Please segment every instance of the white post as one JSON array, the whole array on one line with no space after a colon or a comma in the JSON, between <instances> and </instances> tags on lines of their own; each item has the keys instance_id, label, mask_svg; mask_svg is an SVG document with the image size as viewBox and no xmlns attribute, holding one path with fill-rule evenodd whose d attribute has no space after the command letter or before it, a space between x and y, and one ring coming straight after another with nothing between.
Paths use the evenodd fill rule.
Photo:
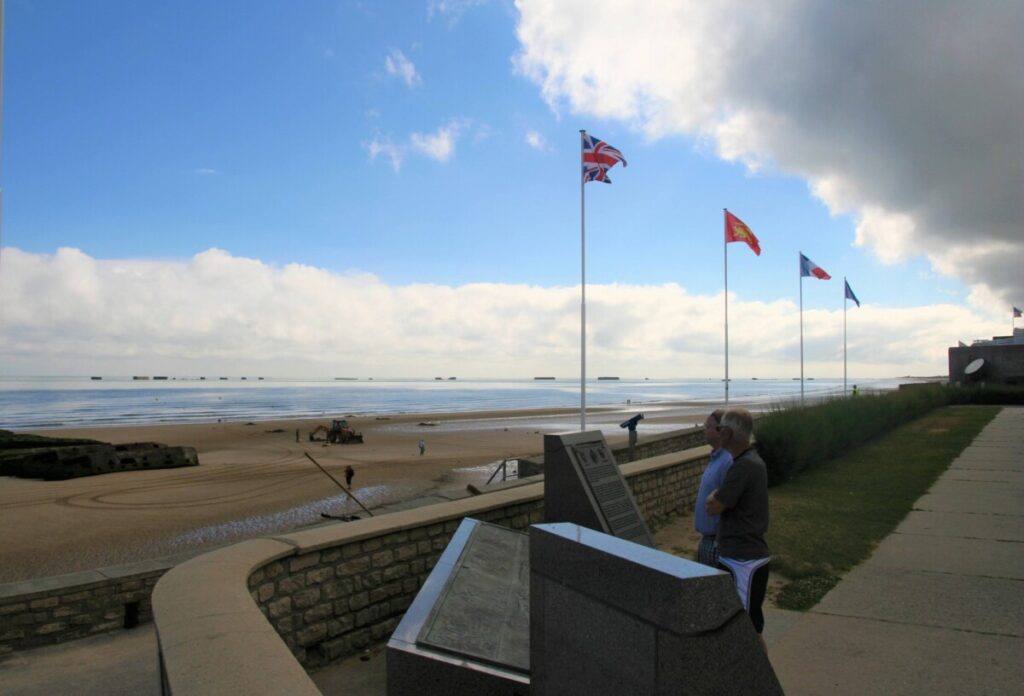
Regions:
<instances>
[{"instance_id":1,"label":"white post","mask_svg":"<svg viewBox=\"0 0 1024 696\"><path fill-rule=\"evenodd\" d=\"M800 305L800 383L801 405L804 405L804 361L803 338L802 281L803 274L801 260L802 252L798 252L798 264L800 280L799 307Z\"/></svg>"},{"instance_id":2,"label":"white post","mask_svg":"<svg viewBox=\"0 0 1024 696\"><path fill-rule=\"evenodd\" d=\"M0 0L0 144L2 144L3 91L3 52L4 44L4 12L5 14L4 0ZM2 227L3 191L2 182L0 182L0 249L2 249L3 236L2 233Z\"/></svg>"},{"instance_id":3,"label":"white post","mask_svg":"<svg viewBox=\"0 0 1024 696\"><path fill-rule=\"evenodd\" d=\"M728 246L724 229L723 231L724 278L725 330L724 329L725 338L725 405L728 406L729 402L729 352L728 329L728 273L727 252ZM727 224L724 213L723 215L723 224ZM727 209L723 208L723 212L727 212Z\"/></svg>"},{"instance_id":4,"label":"white post","mask_svg":"<svg viewBox=\"0 0 1024 696\"><path fill-rule=\"evenodd\" d=\"M846 292L847 282L844 276L843 300L844 308L844 398L847 394L847 317L847 305Z\"/></svg>"},{"instance_id":5,"label":"white post","mask_svg":"<svg viewBox=\"0 0 1024 696\"><path fill-rule=\"evenodd\" d=\"M580 180L581 190L581 365L580 388L581 409L580 414L581 432L586 430L586 389L585 385L586 373L586 343L585 274L586 263L585 246L585 209L584 202L585 180L582 174L583 156L583 139L585 135L585 130L580 129L581 156L580 167L577 171Z\"/></svg>"}]
</instances>

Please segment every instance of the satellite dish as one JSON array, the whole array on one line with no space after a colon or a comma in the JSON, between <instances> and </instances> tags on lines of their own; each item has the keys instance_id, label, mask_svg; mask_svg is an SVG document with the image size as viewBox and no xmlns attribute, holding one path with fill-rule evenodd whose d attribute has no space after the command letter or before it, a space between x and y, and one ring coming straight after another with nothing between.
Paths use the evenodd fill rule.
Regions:
<instances>
[{"instance_id":1,"label":"satellite dish","mask_svg":"<svg viewBox=\"0 0 1024 696\"><path fill-rule=\"evenodd\" d=\"M978 358L969 363L964 370L964 375L970 377L978 375L985 365L985 360L982 358Z\"/></svg>"}]
</instances>

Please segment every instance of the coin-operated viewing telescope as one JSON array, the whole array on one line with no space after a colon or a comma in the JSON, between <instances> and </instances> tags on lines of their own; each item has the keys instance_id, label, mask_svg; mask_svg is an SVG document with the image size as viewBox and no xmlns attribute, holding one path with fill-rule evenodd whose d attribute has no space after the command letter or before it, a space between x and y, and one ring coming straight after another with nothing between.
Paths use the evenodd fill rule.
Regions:
<instances>
[{"instance_id":1,"label":"coin-operated viewing telescope","mask_svg":"<svg viewBox=\"0 0 1024 696\"><path fill-rule=\"evenodd\" d=\"M635 456L635 446L637 438L636 430L638 422L644 418L644 413L639 413L620 424L620 428L627 428L629 432L629 460L634 462Z\"/></svg>"}]
</instances>

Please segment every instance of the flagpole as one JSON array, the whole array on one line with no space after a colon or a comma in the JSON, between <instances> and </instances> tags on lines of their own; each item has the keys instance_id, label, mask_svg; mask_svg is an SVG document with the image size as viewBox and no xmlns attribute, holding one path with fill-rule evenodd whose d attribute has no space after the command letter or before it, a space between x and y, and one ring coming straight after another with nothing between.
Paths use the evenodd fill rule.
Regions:
<instances>
[{"instance_id":1,"label":"flagpole","mask_svg":"<svg viewBox=\"0 0 1024 696\"><path fill-rule=\"evenodd\" d=\"M844 276L844 297L843 301L844 307L844 398L847 393L847 314L847 305L846 292L847 282Z\"/></svg>"},{"instance_id":2,"label":"flagpole","mask_svg":"<svg viewBox=\"0 0 1024 696\"><path fill-rule=\"evenodd\" d=\"M586 259L585 248L585 180L580 169L578 173L580 181L581 199L581 352L580 395L581 405L580 414L581 432L586 430L586 389L585 385L586 373L586 320L585 297L585 266ZM582 169L585 130L580 129L581 167Z\"/></svg>"},{"instance_id":3,"label":"flagpole","mask_svg":"<svg viewBox=\"0 0 1024 696\"><path fill-rule=\"evenodd\" d=\"M729 402L729 352L728 329L728 274L727 251L728 245L725 230L723 236L724 276L725 290L724 288L725 322L724 330L725 344L725 405L728 406ZM727 224L725 215L723 215L723 225ZM727 209L723 208L725 214Z\"/></svg>"},{"instance_id":4,"label":"flagpole","mask_svg":"<svg viewBox=\"0 0 1024 696\"><path fill-rule=\"evenodd\" d=\"M803 275L801 261L802 252L798 252L798 262L800 278L799 307L800 305L800 383L801 407L804 403L804 357L803 334L803 318L802 295L802 279Z\"/></svg>"}]
</instances>

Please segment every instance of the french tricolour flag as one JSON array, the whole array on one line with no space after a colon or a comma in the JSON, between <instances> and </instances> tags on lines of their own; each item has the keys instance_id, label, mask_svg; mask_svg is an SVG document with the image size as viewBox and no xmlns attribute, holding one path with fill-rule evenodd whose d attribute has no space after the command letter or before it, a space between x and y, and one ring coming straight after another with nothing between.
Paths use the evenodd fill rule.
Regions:
<instances>
[{"instance_id":1,"label":"french tricolour flag","mask_svg":"<svg viewBox=\"0 0 1024 696\"><path fill-rule=\"evenodd\" d=\"M820 267L814 263L800 252L800 277L811 276L824 280L828 280L832 277Z\"/></svg>"}]
</instances>

